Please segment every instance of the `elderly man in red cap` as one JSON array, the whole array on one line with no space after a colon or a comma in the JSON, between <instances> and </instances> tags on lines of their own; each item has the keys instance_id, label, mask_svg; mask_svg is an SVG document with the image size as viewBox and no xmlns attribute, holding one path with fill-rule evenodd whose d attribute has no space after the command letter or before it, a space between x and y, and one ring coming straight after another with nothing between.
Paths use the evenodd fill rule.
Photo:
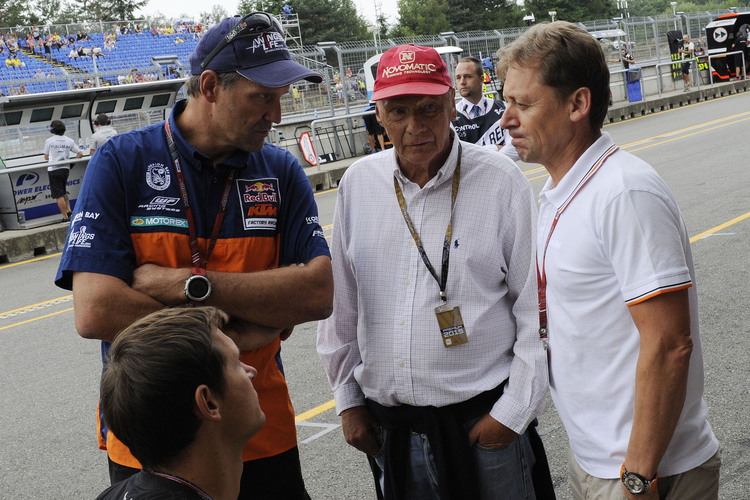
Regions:
<instances>
[{"instance_id":1,"label":"elderly man in red cap","mask_svg":"<svg viewBox=\"0 0 750 500\"><path fill-rule=\"evenodd\" d=\"M268 13L254 12L245 17L227 17L205 34L190 57L190 76L185 86L189 99L177 102L168 120L113 137L99 147L92 158L74 212L56 283L74 291L76 329L83 338L101 339L104 364L112 341L126 326L154 311L181 304L212 305L231 317L224 331L238 344L242 362L258 369L254 384L268 423L245 444L240 499L307 499L300 466L294 415L281 363L280 344L294 325L327 317L331 312L333 282L328 248L318 221L317 210L310 186L299 162L288 152L264 142L273 124L281 121L281 99L295 80L322 81L320 75L294 61L285 43L281 25ZM108 452L111 482L115 483L138 472L141 465L124 443L99 420L99 445Z\"/></svg>"},{"instance_id":2,"label":"elderly man in red cap","mask_svg":"<svg viewBox=\"0 0 750 500\"><path fill-rule=\"evenodd\" d=\"M535 427L535 417L542 411L547 389L547 357L538 330L537 290L534 263L535 206L530 185L512 161L485 148L458 140L450 122L456 118L453 85L445 64L433 48L408 45L391 48L381 57L372 98L376 101L376 116L393 142L394 148L358 161L348 169L339 186L332 244L335 289L333 315L318 327L318 349L333 389L347 442L368 455L381 499L530 499L553 497L547 461Z\"/></svg>"}]
</instances>

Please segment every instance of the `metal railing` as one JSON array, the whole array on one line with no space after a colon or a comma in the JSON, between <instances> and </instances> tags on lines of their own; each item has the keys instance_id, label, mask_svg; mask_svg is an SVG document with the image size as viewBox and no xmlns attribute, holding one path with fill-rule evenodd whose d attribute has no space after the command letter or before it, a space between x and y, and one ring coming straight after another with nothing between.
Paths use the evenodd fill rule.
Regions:
<instances>
[{"instance_id":1,"label":"metal railing","mask_svg":"<svg viewBox=\"0 0 750 500\"><path fill-rule=\"evenodd\" d=\"M692 78L692 74L697 68L698 63L697 58L693 57L693 58L678 60L680 61L671 61L663 63L658 63L656 64L658 84L659 94L660 98L662 96L663 88L663 83L662 79L661 68L665 66L681 65L686 62L696 62L695 66L691 65L690 72L691 76L691 80L697 83L697 88L700 89L700 83L701 79L699 77L694 79Z\"/></svg>"},{"instance_id":2,"label":"metal railing","mask_svg":"<svg viewBox=\"0 0 750 500\"><path fill-rule=\"evenodd\" d=\"M713 79L713 72L711 64L711 59L716 59L725 58L729 56L733 56L739 54L743 54L742 61L743 77L747 77L746 64L743 51L734 51L721 54L713 55L708 55L708 63L710 75L710 82L712 86L714 82ZM726 67L730 68L729 66Z\"/></svg>"}]
</instances>

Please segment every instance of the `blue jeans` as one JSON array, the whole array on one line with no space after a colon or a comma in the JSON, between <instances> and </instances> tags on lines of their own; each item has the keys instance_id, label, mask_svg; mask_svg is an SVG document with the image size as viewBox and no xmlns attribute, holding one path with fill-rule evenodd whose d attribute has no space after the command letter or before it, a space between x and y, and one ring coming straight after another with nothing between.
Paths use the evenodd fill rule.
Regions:
<instances>
[{"instance_id":1,"label":"blue jeans","mask_svg":"<svg viewBox=\"0 0 750 500\"><path fill-rule=\"evenodd\" d=\"M535 461L527 434L525 433L509 445L502 448L487 448L476 444L472 446L476 478L479 487L481 500L532 500L536 498L532 482L531 471ZM411 437L408 473L405 498L412 500L439 500L438 484L434 459L429 442L425 434L412 433ZM381 449L374 459L381 470L385 470L385 451L382 445ZM378 479L382 491L384 487L384 473ZM387 430L378 427L377 431L384 438ZM467 428L471 429L478 419L467 422Z\"/></svg>"}]
</instances>

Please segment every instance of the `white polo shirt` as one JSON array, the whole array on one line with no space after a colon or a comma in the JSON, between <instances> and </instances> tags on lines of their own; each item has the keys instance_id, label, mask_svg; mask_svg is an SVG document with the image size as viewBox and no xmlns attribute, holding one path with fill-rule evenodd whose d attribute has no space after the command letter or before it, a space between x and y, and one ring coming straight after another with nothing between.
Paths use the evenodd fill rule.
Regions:
<instances>
[{"instance_id":1,"label":"white polo shirt","mask_svg":"<svg viewBox=\"0 0 750 500\"><path fill-rule=\"evenodd\" d=\"M676 203L667 185L648 164L622 150L614 151L598 169L592 167L614 143L605 132L579 159L554 189L550 178L541 193L537 245L540 270L544 264L547 286L551 395L566 429L577 461L587 473L600 478L617 478L627 450L633 419L635 391L635 375L640 343L639 333L627 308L660 293L689 287L693 348L690 362L686 400L672 440L658 468L659 476L668 476L689 470L703 463L717 451L718 443L706 419L707 407L703 399L703 366L693 266L688 233ZM544 258L545 245L557 210L568 201L551 236ZM569 200L576 187L586 179L584 186Z\"/></svg>"}]
</instances>

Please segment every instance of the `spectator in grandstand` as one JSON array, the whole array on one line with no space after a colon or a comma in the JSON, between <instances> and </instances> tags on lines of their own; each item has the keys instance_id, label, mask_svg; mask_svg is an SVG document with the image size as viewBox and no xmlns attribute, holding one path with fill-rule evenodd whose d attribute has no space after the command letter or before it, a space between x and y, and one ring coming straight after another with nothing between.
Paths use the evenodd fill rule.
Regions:
<instances>
[{"instance_id":1,"label":"spectator in grandstand","mask_svg":"<svg viewBox=\"0 0 750 500\"><path fill-rule=\"evenodd\" d=\"M27 87L26 84L20 84L18 90L19 95L26 95L30 94L30 92Z\"/></svg>"},{"instance_id":2,"label":"spectator in grandstand","mask_svg":"<svg viewBox=\"0 0 750 500\"><path fill-rule=\"evenodd\" d=\"M501 124L509 130L522 161L542 164L550 175L540 193L536 263L539 275L539 316L542 330L549 333L550 393L569 437L569 483L576 500L650 499L718 500L721 458L718 443L706 418L709 409L703 397L704 379L695 277L689 234L671 191L651 166L616 145L602 128L608 109L610 73L602 46L580 25L559 21L534 25L499 53L498 69L508 104Z\"/></svg>"},{"instance_id":3,"label":"spectator in grandstand","mask_svg":"<svg viewBox=\"0 0 750 500\"><path fill-rule=\"evenodd\" d=\"M223 330L228 319L225 314L212 307L165 309L145 317L124 330L113 343L109 363L102 376L101 397L105 422L127 444L144 467L140 473L105 490L96 500L167 498L186 500L237 499L242 471L242 450L245 443L264 426L265 421L252 380L257 376L257 370L239 361L239 350Z\"/></svg>"},{"instance_id":4,"label":"spectator in grandstand","mask_svg":"<svg viewBox=\"0 0 750 500\"><path fill-rule=\"evenodd\" d=\"M46 78L46 76L42 69L38 67L33 75L33 78L37 80L42 80Z\"/></svg>"},{"instance_id":5,"label":"spectator in grandstand","mask_svg":"<svg viewBox=\"0 0 750 500\"><path fill-rule=\"evenodd\" d=\"M69 53L68 56L71 59L76 59L79 57L79 53L75 46L73 45L72 45Z\"/></svg>"},{"instance_id":6,"label":"spectator in grandstand","mask_svg":"<svg viewBox=\"0 0 750 500\"><path fill-rule=\"evenodd\" d=\"M6 68L13 69L15 69L15 66L13 61L13 57L9 54L5 61Z\"/></svg>"},{"instance_id":7,"label":"spectator in grandstand","mask_svg":"<svg viewBox=\"0 0 750 500\"><path fill-rule=\"evenodd\" d=\"M462 98L456 105L457 116L453 123L459 139L500 151L514 160L518 160L517 154L511 143L511 139L507 131L499 125L506 105L503 101L490 98L483 93L483 65L477 58L467 57L461 59L456 67L455 74L455 80L457 89Z\"/></svg>"},{"instance_id":8,"label":"spectator in grandstand","mask_svg":"<svg viewBox=\"0 0 750 500\"><path fill-rule=\"evenodd\" d=\"M335 89L337 97L337 100L339 104L343 104L344 102L344 88L342 83L340 80L335 82Z\"/></svg>"},{"instance_id":9,"label":"spectator in grandstand","mask_svg":"<svg viewBox=\"0 0 750 500\"><path fill-rule=\"evenodd\" d=\"M308 499L301 471L293 410L282 370L280 348L292 325L324 318L330 313L333 289L330 258L310 186L299 162L287 151L264 144L273 123L281 121L281 99L295 80L323 81L319 74L295 62L285 43L280 22L265 12L225 19L203 37L190 58L191 77L186 84L188 99L177 102L167 121L115 136L100 147L92 157L76 205L76 211L56 283L72 290L76 301L76 322L81 337L102 339L105 353L121 329L156 309L190 302L211 304L230 314L231 328L226 329L240 349L242 362L262 368L255 381L262 407L268 418L267 426L246 444L240 499ZM141 465L115 434L104 431L113 483L136 473ZM130 223L135 220L183 218L192 238L179 225ZM192 263L188 246L198 245L198 237L201 242Z\"/></svg>"},{"instance_id":10,"label":"spectator in grandstand","mask_svg":"<svg viewBox=\"0 0 750 500\"><path fill-rule=\"evenodd\" d=\"M96 149L109 139L117 135L117 131L112 127L110 118L106 114L102 113L97 116L94 122L97 131L91 136L89 147L90 146L89 154L93 155Z\"/></svg>"},{"instance_id":11,"label":"spectator in grandstand","mask_svg":"<svg viewBox=\"0 0 750 500\"><path fill-rule=\"evenodd\" d=\"M15 68L18 69L22 68L26 66L26 63L20 60L17 54L16 54L13 59L13 61L12 61Z\"/></svg>"},{"instance_id":12,"label":"spectator in grandstand","mask_svg":"<svg viewBox=\"0 0 750 500\"><path fill-rule=\"evenodd\" d=\"M19 95L19 92L17 87L13 86L9 86L8 89L8 95L11 96Z\"/></svg>"},{"instance_id":13,"label":"spectator in grandstand","mask_svg":"<svg viewBox=\"0 0 750 500\"><path fill-rule=\"evenodd\" d=\"M341 179L334 218L332 249L335 282L334 315L319 323L317 347L332 387L346 442L368 455L375 481L384 499L547 499L555 493L534 418L542 411L547 392L547 356L539 337L534 236L535 205L531 187L519 168L508 157L458 139L450 123L456 116L453 83L445 63L434 48L404 45L389 49L380 60L372 98L376 103L376 115L393 143L394 154L370 155L351 166ZM394 237L382 237L381 227L397 228Z\"/></svg>"},{"instance_id":14,"label":"spectator in grandstand","mask_svg":"<svg viewBox=\"0 0 750 500\"><path fill-rule=\"evenodd\" d=\"M32 26L32 35L36 42L37 40L37 42L41 39L41 35L40 31L36 25Z\"/></svg>"},{"instance_id":15,"label":"spectator in grandstand","mask_svg":"<svg viewBox=\"0 0 750 500\"><path fill-rule=\"evenodd\" d=\"M73 139L64 135L66 131L66 125L60 120L55 120L51 122L49 129L53 135L45 141L44 150L44 158L50 163L56 163L68 160L70 152L75 154L76 158L81 158L83 153ZM56 201L59 209L63 216L63 222L69 222L71 214L71 208L68 195L66 188L70 169L72 165L58 165L48 166L48 172L51 195Z\"/></svg>"}]
</instances>

